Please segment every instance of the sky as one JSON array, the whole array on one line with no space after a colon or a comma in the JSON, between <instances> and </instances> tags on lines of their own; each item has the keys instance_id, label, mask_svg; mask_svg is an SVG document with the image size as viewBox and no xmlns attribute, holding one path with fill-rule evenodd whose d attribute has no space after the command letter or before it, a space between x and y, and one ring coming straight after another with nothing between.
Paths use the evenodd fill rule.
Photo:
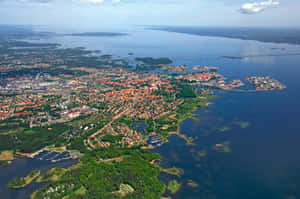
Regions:
<instances>
[{"instance_id":1,"label":"sky","mask_svg":"<svg viewBox=\"0 0 300 199\"><path fill-rule=\"evenodd\" d=\"M177 25L200 26L250 26L277 27L281 26L294 27L300 27L300 0L0 0L0 24L21 24L44 25L76 26L91 27L96 24L107 27L112 26L139 25Z\"/></svg>"}]
</instances>

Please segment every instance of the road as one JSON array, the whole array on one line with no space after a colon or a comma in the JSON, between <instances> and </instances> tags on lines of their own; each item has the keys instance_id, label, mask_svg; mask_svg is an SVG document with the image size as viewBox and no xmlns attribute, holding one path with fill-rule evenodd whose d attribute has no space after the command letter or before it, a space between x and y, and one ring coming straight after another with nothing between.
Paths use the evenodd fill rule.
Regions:
<instances>
[{"instance_id":1,"label":"road","mask_svg":"<svg viewBox=\"0 0 300 199\"><path fill-rule=\"evenodd\" d=\"M90 147L91 146L94 149L98 148L92 143L91 144L91 140L89 139L93 138L97 139L97 140L99 144L99 140L95 137L99 134L103 132L103 130L104 130L111 125L114 121L118 119L126 113L132 109L128 108L127 109L117 115L113 117L112 121L111 121L95 133L91 135L88 139L88 143Z\"/></svg>"}]
</instances>

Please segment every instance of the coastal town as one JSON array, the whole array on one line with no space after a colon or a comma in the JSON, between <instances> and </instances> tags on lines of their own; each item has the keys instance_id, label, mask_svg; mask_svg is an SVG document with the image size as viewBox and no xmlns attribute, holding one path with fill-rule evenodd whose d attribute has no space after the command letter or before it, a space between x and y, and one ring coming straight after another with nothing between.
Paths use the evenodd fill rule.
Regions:
<instances>
[{"instance_id":1,"label":"coastal town","mask_svg":"<svg viewBox=\"0 0 300 199\"><path fill-rule=\"evenodd\" d=\"M5 165L10 164L15 155L52 163L77 160L88 156L92 153L100 154L96 161L104 165L113 162L124 163L128 158L139 157L138 162L144 156L145 150L158 147L167 142L169 137L175 134L186 141L188 145L193 145L193 138L180 134L179 124L187 118L193 118L193 112L199 108L207 106L214 90L238 91L249 92L256 91L279 90L286 88L283 84L271 77L246 77L247 82L237 79L228 79L218 72L219 67L209 66L202 66L172 65L169 58L134 58L131 62L125 59L115 58L111 55L101 55L100 52L88 51L81 48L69 49L62 49L50 44L34 44L13 42L2 44L2 48L8 49L6 54L0 54L0 150L9 155L9 159L2 158L1 164ZM65 195L64 191L86 190L75 185L76 179L64 184L56 184L46 187L44 191L36 192L33 198L48 198L53 195L59 197ZM139 190L120 185L120 189L109 194L135 193ZM156 158L142 159L145 168ZM145 123L143 130L135 127L135 123ZM243 88L249 82L253 89ZM14 49L18 45L27 47ZM86 164L78 168L83 168L91 164ZM33 44L35 48L26 48ZM220 149L222 145L217 145L216 149ZM96 170L90 166L87 170ZM149 152L148 157L155 157ZM116 155L105 155L107 153Z\"/></svg>"},{"instance_id":2,"label":"coastal town","mask_svg":"<svg viewBox=\"0 0 300 199\"><path fill-rule=\"evenodd\" d=\"M0 199L300 199L300 133L299 69L300 57L300 0L97 0L0 0Z\"/></svg>"},{"instance_id":3,"label":"coastal town","mask_svg":"<svg viewBox=\"0 0 300 199\"><path fill-rule=\"evenodd\" d=\"M237 90L246 84L240 80L236 79L229 81L222 75L217 72L218 67L206 66L194 66L193 70L198 72L189 72L186 65L174 66L161 64L162 69L168 71L167 73L140 73L128 70L123 67L115 67L112 61L107 60L112 56L105 57L106 63L105 68L80 67L75 69L83 73L70 74L60 73L55 75L52 71L46 72L38 71L33 74L20 74L14 75L10 74L11 70L18 70L50 67L49 64L58 64L57 68L67 69L62 58L44 57L40 59L31 59L30 63L20 55L30 54L36 51L25 51L17 56L14 51L9 55L2 55L1 72L2 76L0 87L0 117L3 130L18 133L28 129L50 126L56 124L72 123L73 120L91 115L96 115L104 121L111 121L101 124L103 128L99 128L99 121L86 125L80 125L80 129L74 129L68 132L64 132L62 136L70 141L73 137L91 134L84 141L85 145L91 149L95 149L99 147L109 147L112 143L123 147L145 144L146 137L126 124L117 121L121 118L131 118L131 120L155 120L172 113L184 103L184 98L177 98L180 91L178 85L184 83L192 87L209 88L215 88L225 90ZM246 78L256 91L279 90L286 88L282 83L270 77L255 77ZM109 136L120 136L116 142L102 141ZM55 50L52 54L58 56ZM169 71L177 73L170 75ZM69 52L64 52L69 56Z\"/></svg>"}]
</instances>

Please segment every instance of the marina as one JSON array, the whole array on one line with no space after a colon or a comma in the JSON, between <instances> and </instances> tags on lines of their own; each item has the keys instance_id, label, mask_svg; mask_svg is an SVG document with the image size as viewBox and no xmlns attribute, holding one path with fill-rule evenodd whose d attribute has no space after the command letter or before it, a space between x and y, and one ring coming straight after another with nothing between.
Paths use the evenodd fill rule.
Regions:
<instances>
[{"instance_id":1,"label":"marina","mask_svg":"<svg viewBox=\"0 0 300 199\"><path fill-rule=\"evenodd\" d=\"M147 142L147 144L151 145L155 147L160 146L162 143L162 141L160 137L161 136L155 135L151 136L149 136Z\"/></svg>"},{"instance_id":2,"label":"marina","mask_svg":"<svg viewBox=\"0 0 300 199\"><path fill-rule=\"evenodd\" d=\"M70 160L74 160L76 159L81 155L77 152L69 151L59 151L51 150L47 147L44 148L34 153L25 153L17 152L18 155L29 158L42 161L46 161L54 163L56 163Z\"/></svg>"}]
</instances>

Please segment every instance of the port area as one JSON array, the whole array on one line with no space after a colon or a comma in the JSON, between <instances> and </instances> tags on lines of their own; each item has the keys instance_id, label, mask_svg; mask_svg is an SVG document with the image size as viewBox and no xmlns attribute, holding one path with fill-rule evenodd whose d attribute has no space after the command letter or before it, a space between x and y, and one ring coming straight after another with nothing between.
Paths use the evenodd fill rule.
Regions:
<instances>
[{"instance_id":1,"label":"port area","mask_svg":"<svg viewBox=\"0 0 300 199\"><path fill-rule=\"evenodd\" d=\"M17 152L17 155L30 158L33 159L37 159L43 161L48 161L54 163L56 163L73 159L76 159L81 155L77 153L79 152L64 150L66 151L59 151L53 150L47 147L44 148L34 153L27 153Z\"/></svg>"},{"instance_id":2,"label":"port area","mask_svg":"<svg viewBox=\"0 0 300 199\"><path fill-rule=\"evenodd\" d=\"M282 90L286 88L286 86L277 80L269 76L250 76L245 78L254 89L247 89L239 88L245 86L244 82L238 79L235 79L230 81L226 81L226 78L225 78L221 75L217 73L213 73L213 78L209 79L205 79L205 81L190 81L190 85L195 86L200 86L214 88L224 90L239 92L252 92L267 91L278 90Z\"/></svg>"},{"instance_id":3,"label":"port area","mask_svg":"<svg viewBox=\"0 0 300 199\"><path fill-rule=\"evenodd\" d=\"M214 79L204 82L195 82L190 84L193 86L202 86L206 87L215 88L219 89L224 90L238 91L239 90L235 90L240 87L245 86L245 83L238 79L233 80L229 82L226 82L224 78L217 78L219 79ZM243 91L247 91L249 90L245 90Z\"/></svg>"}]
</instances>

